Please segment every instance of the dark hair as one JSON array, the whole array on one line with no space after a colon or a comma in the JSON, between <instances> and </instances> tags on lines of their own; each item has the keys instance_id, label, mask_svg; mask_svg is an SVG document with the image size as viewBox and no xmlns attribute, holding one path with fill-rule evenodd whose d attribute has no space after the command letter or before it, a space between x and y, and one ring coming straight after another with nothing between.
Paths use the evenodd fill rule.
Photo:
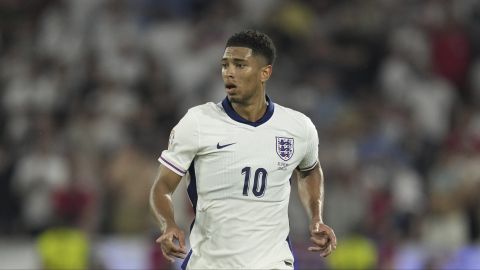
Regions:
<instances>
[{"instance_id":1,"label":"dark hair","mask_svg":"<svg viewBox=\"0 0 480 270\"><path fill-rule=\"evenodd\" d=\"M273 65L276 57L276 49L274 45L272 40L265 34L255 30L244 30L234 34L227 40L226 47L236 47L234 46L251 48L254 55L260 55L264 57L269 65Z\"/></svg>"}]
</instances>

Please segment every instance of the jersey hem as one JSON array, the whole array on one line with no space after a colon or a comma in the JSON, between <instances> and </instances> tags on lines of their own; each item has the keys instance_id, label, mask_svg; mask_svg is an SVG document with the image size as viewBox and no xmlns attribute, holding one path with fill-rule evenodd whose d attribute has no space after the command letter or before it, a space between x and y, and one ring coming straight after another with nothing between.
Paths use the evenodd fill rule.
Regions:
<instances>
[{"instance_id":1,"label":"jersey hem","mask_svg":"<svg viewBox=\"0 0 480 270\"><path fill-rule=\"evenodd\" d=\"M299 168L299 171L308 171L314 168L318 163L318 162L317 160L314 164L305 168Z\"/></svg>"}]
</instances>

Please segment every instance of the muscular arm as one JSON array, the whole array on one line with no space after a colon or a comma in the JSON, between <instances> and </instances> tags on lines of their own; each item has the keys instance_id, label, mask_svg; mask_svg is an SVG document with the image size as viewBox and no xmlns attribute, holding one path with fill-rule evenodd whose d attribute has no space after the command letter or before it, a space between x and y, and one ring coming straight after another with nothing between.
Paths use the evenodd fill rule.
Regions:
<instances>
[{"instance_id":1,"label":"muscular arm","mask_svg":"<svg viewBox=\"0 0 480 270\"><path fill-rule=\"evenodd\" d=\"M324 187L324 182L323 173L319 165L317 165L312 170L306 171L298 171L297 178L299 197L311 220L310 227L311 239L314 245L307 250L318 252L325 257L329 255L336 247L336 237L333 231L330 227L323 223L322 213L323 215Z\"/></svg>"},{"instance_id":2,"label":"muscular arm","mask_svg":"<svg viewBox=\"0 0 480 270\"><path fill-rule=\"evenodd\" d=\"M299 196L305 209L312 220L317 220L323 223L322 215L323 207L323 195L324 191L323 184L323 173L319 165L316 165L312 170L306 171L298 171L297 178Z\"/></svg>"},{"instance_id":3,"label":"muscular arm","mask_svg":"<svg viewBox=\"0 0 480 270\"><path fill-rule=\"evenodd\" d=\"M184 233L176 224L174 218L174 211L171 196L180 182L182 177L178 175L163 165L160 165L158 176L153 185L150 192L150 206L156 218L159 223L162 234L155 242L160 243L164 257L173 262L174 257L180 258L184 258L186 253L185 246ZM179 246L175 245L174 240L178 240Z\"/></svg>"},{"instance_id":4,"label":"muscular arm","mask_svg":"<svg viewBox=\"0 0 480 270\"><path fill-rule=\"evenodd\" d=\"M150 206L158 222L159 222L161 231L164 232L166 228L170 225L175 224L174 217L173 206L171 196L180 182L181 181L181 177L162 165L160 165L158 176L153 185L150 192Z\"/></svg>"}]
</instances>

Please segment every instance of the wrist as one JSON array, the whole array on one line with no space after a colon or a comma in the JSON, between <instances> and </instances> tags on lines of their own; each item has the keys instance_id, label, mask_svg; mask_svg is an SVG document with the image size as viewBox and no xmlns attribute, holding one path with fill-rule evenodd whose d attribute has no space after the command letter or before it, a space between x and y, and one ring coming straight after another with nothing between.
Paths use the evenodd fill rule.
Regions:
<instances>
[{"instance_id":1,"label":"wrist","mask_svg":"<svg viewBox=\"0 0 480 270\"><path fill-rule=\"evenodd\" d=\"M165 224L165 228L178 227L176 223L173 221L166 221Z\"/></svg>"},{"instance_id":2,"label":"wrist","mask_svg":"<svg viewBox=\"0 0 480 270\"><path fill-rule=\"evenodd\" d=\"M319 216L315 216L311 218L311 222L312 224L316 223L320 223L323 224L323 219Z\"/></svg>"},{"instance_id":3,"label":"wrist","mask_svg":"<svg viewBox=\"0 0 480 270\"><path fill-rule=\"evenodd\" d=\"M169 229L174 227L178 227L174 221L168 220L162 220L164 221L160 223L160 231L163 233Z\"/></svg>"}]
</instances>

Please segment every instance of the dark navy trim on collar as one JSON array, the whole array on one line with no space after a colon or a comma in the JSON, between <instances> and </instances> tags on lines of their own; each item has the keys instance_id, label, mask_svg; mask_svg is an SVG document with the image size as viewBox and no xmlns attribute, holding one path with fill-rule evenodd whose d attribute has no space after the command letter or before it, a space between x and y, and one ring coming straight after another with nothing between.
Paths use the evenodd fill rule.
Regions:
<instances>
[{"instance_id":1,"label":"dark navy trim on collar","mask_svg":"<svg viewBox=\"0 0 480 270\"><path fill-rule=\"evenodd\" d=\"M264 115L258 120L254 122L252 122L240 116L233 108L230 101L229 101L227 96L222 102L222 106L224 109L227 115L232 119L238 122L242 123L255 127L261 125L269 120L272 116L274 112L274 104L267 95L266 97L267 103L268 103L266 111Z\"/></svg>"}]
</instances>

